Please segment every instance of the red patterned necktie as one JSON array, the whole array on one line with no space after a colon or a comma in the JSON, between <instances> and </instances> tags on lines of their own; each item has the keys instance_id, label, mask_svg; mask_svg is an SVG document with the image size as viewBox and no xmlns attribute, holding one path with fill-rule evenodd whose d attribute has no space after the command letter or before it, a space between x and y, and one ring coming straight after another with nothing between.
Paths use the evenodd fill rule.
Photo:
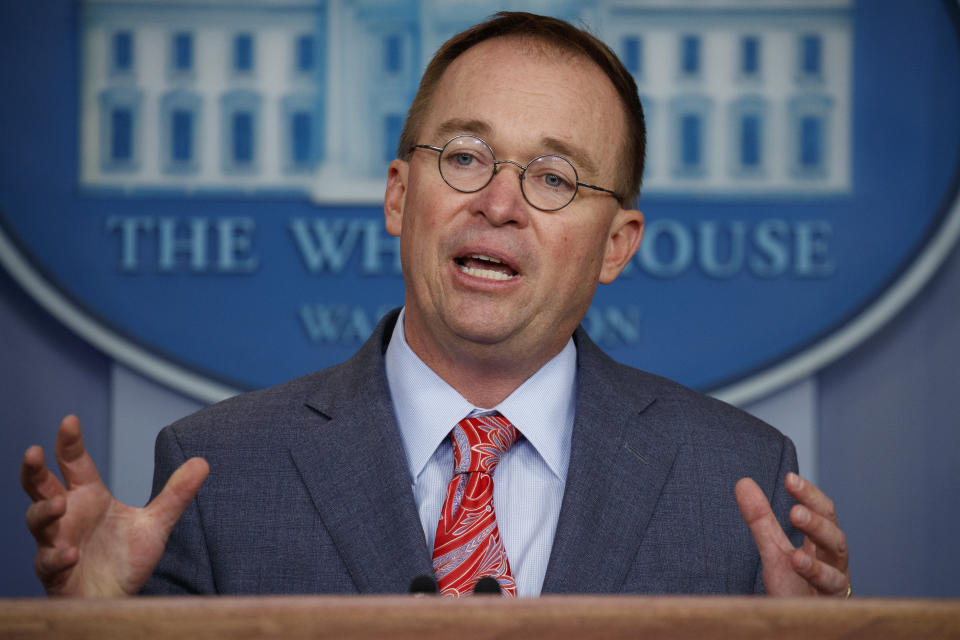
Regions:
<instances>
[{"instance_id":1,"label":"red patterned necktie","mask_svg":"<svg viewBox=\"0 0 960 640\"><path fill-rule=\"evenodd\" d=\"M454 450L454 475L448 486L436 534L433 556L433 566L441 594L445 596L471 595L478 580L484 577L496 578L504 595L516 596L516 587L501 539L493 507L493 474L502 454L518 440L519 432L509 421L496 411L462 419L451 433Z\"/></svg>"}]
</instances>

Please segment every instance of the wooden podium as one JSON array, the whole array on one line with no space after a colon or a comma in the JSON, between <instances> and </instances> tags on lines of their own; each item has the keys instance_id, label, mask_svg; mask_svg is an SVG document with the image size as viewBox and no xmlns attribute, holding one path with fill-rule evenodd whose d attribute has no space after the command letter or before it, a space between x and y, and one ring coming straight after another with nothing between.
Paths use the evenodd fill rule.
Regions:
<instances>
[{"instance_id":1,"label":"wooden podium","mask_svg":"<svg viewBox=\"0 0 960 640\"><path fill-rule=\"evenodd\" d=\"M0 600L0 639L182 640L187 639L320 639L385 638L392 640L439 638L504 638L557 640L561 638L658 638L703 640L710 638L802 639L807 640L902 638L960 638L960 600L909 600L863 599L839 600L708 597L561 596L513 600L492 596L450 600L429 596L280 596L276 597L194 597L162 598L142 597L112 600L66 600L20 599Z\"/></svg>"}]
</instances>

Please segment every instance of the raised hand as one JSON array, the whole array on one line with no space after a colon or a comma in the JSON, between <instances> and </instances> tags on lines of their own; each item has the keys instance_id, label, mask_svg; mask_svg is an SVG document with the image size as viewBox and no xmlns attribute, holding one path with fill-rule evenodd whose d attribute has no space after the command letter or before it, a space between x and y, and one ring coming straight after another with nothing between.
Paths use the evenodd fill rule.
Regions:
<instances>
[{"instance_id":1,"label":"raised hand","mask_svg":"<svg viewBox=\"0 0 960 640\"><path fill-rule=\"evenodd\" d=\"M848 550L845 536L837 523L833 502L813 484L790 472L784 480L788 491L799 503L790 510L790 522L806 535L802 547L794 548L779 524L764 494L757 484L750 478L742 478L735 487L736 498L742 515L749 527L762 560L764 587L769 595L790 596L815 595L847 597L851 594Z\"/></svg>"},{"instance_id":2,"label":"raised hand","mask_svg":"<svg viewBox=\"0 0 960 640\"><path fill-rule=\"evenodd\" d=\"M49 596L120 596L137 593L149 577L162 556L167 539L174 525L197 492L209 472L209 465L199 457L187 460L170 478L162 491L144 508L133 508L115 500L103 482L82 441L79 419L71 415L63 419L56 438L55 455L63 480L59 480L46 464L41 446L33 446L26 451L21 468L21 484L34 503L26 510L27 525L38 545L34 568Z\"/></svg>"}]
</instances>

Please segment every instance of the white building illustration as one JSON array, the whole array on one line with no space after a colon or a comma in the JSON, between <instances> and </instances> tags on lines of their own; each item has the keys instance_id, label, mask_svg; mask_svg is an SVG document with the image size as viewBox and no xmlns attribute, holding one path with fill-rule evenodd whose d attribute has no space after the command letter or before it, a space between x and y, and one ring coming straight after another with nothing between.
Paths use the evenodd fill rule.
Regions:
<instances>
[{"instance_id":1,"label":"white building illustration","mask_svg":"<svg viewBox=\"0 0 960 640\"><path fill-rule=\"evenodd\" d=\"M616 51L637 81L649 125L645 194L700 194L719 196L844 194L851 189L852 0L622 0L618 1L314 0L83 0L80 24L82 49L80 186L85 189L123 194L306 194L318 203L376 203L382 198L385 172L422 70L438 46L448 37L501 9L531 10L586 24Z\"/></svg>"}]
</instances>

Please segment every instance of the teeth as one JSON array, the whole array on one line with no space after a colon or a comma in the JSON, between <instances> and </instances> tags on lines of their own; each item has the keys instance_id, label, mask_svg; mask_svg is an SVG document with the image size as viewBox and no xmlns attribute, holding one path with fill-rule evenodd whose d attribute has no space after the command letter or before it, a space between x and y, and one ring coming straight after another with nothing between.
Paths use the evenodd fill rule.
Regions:
<instances>
[{"instance_id":1,"label":"teeth","mask_svg":"<svg viewBox=\"0 0 960 640\"><path fill-rule=\"evenodd\" d=\"M468 267L463 265L458 265L461 271L475 277L494 280L510 280L513 276L496 271Z\"/></svg>"},{"instance_id":2,"label":"teeth","mask_svg":"<svg viewBox=\"0 0 960 640\"><path fill-rule=\"evenodd\" d=\"M492 262L498 264L502 264L502 261L493 257L488 256L480 254L473 254L469 257L476 259Z\"/></svg>"}]
</instances>

